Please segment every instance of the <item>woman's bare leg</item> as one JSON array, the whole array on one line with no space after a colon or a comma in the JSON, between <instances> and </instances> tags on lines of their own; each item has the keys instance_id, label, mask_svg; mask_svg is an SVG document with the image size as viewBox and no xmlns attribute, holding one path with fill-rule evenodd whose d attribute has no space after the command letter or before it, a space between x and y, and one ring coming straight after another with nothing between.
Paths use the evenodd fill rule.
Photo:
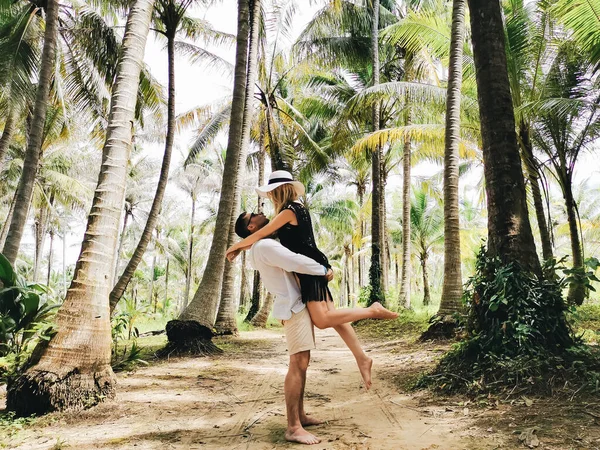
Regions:
<instances>
[{"instance_id":1,"label":"woman's bare leg","mask_svg":"<svg viewBox=\"0 0 600 450\"><path fill-rule=\"evenodd\" d=\"M348 323L344 323L333 327L336 332L337 332L354 356L367 390L369 390L372 384L371 377L371 371L373 362L372 358L368 357L364 351L356 334L352 326ZM327 302L327 308L330 310L336 309L332 300Z\"/></svg>"},{"instance_id":2,"label":"woman's bare leg","mask_svg":"<svg viewBox=\"0 0 600 450\"><path fill-rule=\"evenodd\" d=\"M380 319L394 319L398 317L397 313L388 310L377 302L367 308L346 308L338 310L334 309L328 309L327 302L321 301L308 301L307 306L312 320L316 328L323 329L349 323L367 318Z\"/></svg>"}]
</instances>

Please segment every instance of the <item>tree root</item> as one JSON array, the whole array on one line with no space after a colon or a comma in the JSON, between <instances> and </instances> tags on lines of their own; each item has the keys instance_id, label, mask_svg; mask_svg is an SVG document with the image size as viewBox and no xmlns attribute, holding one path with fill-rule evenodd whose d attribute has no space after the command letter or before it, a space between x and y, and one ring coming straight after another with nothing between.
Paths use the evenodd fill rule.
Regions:
<instances>
[{"instance_id":1,"label":"tree root","mask_svg":"<svg viewBox=\"0 0 600 450\"><path fill-rule=\"evenodd\" d=\"M158 358L167 358L173 356L187 356L191 355L198 356L204 356L224 353L224 352L211 341L215 335L213 331L195 321L190 321L172 320L167 323L166 328L168 342L166 346L155 353Z\"/></svg>"},{"instance_id":2,"label":"tree root","mask_svg":"<svg viewBox=\"0 0 600 450\"><path fill-rule=\"evenodd\" d=\"M435 316L430 322L428 329L423 332L419 338L419 342L428 341L435 341L455 339L460 325L456 318L447 314L446 316Z\"/></svg>"},{"instance_id":3,"label":"tree root","mask_svg":"<svg viewBox=\"0 0 600 450\"><path fill-rule=\"evenodd\" d=\"M63 368L59 373L32 368L26 372L9 385L7 392L7 409L15 412L17 416L26 416L70 409L82 409L92 407L104 400L114 398L116 389L116 378L110 366L101 371L80 373L76 367L65 373Z\"/></svg>"}]
</instances>

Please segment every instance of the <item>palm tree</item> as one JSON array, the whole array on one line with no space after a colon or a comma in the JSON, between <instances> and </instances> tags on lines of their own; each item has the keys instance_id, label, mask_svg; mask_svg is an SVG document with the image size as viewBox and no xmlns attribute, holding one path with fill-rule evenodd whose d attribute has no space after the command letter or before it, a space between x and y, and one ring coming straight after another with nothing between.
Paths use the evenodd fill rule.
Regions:
<instances>
[{"instance_id":1,"label":"palm tree","mask_svg":"<svg viewBox=\"0 0 600 450\"><path fill-rule=\"evenodd\" d=\"M548 158L548 164L561 189L565 202L571 245L573 268L582 270L584 266L583 248L578 221L578 207L573 192L573 177L577 161L581 153L590 147L600 136L600 96L589 79L589 63L572 42L566 41L560 46L543 85L544 97L539 102L540 106L532 126L532 141ZM568 299L570 303L581 305L585 297L585 286L580 283L571 283L569 287Z\"/></svg>"},{"instance_id":2,"label":"palm tree","mask_svg":"<svg viewBox=\"0 0 600 450\"><path fill-rule=\"evenodd\" d=\"M43 50L40 62L40 70L35 102L25 158L22 173L15 197L15 208L6 240L2 252L10 263L15 264L33 193L34 184L37 173L41 151L46 114L56 50L58 23L58 12L59 6L57 0L48 0L46 8L46 21Z\"/></svg>"},{"instance_id":3,"label":"palm tree","mask_svg":"<svg viewBox=\"0 0 600 450\"><path fill-rule=\"evenodd\" d=\"M434 247L440 244L444 241L443 225L444 221L442 212L439 204L429 196L426 189L423 186L413 189L410 214L411 228L411 239L417 251L417 255L421 265L423 281L423 305L429 305L431 300L427 264L430 254Z\"/></svg>"},{"instance_id":4,"label":"palm tree","mask_svg":"<svg viewBox=\"0 0 600 450\"><path fill-rule=\"evenodd\" d=\"M50 341L38 360L9 387L7 394L7 408L21 415L86 406L114 396L116 380L110 365L111 347L110 319L107 280L111 275L112 263L116 245L119 216L125 190L126 170L132 134L131 124L134 119L138 88L144 50L152 14L152 2L148 0L137 0L131 7L125 30L120 61L112 97L111 112L103 154L103 161L80 255L76 267L73 281L62 306L57 314L57 333Z\"/></svg>"},{"instance_id":5,"label":"palm tree","mask_svg":"<svg viewBox=\"0 0 600 450\"><path fill-rule=\"evenodd\" d=\"M523 175L517 142L513 107L507 70L503 23L499 0L469 0L472 40L476 71L483 150L484 172L485 177L488 209L488 252L491 257L498 256L505 264L511 262L519 263L524 270L540 274L540 264L538 259L528 216Z\"/></svg>"},{"instance_id":6,"label":"palm tree","mask_svg":"<svg viewBox=\"0 0 600 450\"><path fill-rule=\"evenodd\" d=\"M191 21L184 21L186 13L194 0L185 0L178 2L174 0L156 0L155 5L155 15L154 19L156 31L167 39L168 79L167 128L166 130L165 147L159 178L151 208L145 226L135 250L124 271L112 290L110 296L111 310L113 310L126 288L137 267L141 261L149 243L158 219L167 184L176 125L175 108L175 54L176 36L181 26L187 24L190 29Z\"/></svg>"},{"instance_id":7,"label":"palm tree","mask_svg":"<svg viewBox=\"0 0 600 450\"><path fill-rule=\"evenodd\" d=\"M102 16L87 5L69 6L58 5L50 28L42 23L42 8L35 2L26 0L15 2L11 11L14 27L9 27L10 35L7 42L17 42L15 50L20 55L14 58L11 52L8 56L8 66L15 75L10 77L7 91L12 95L23 92L23 76L15 74L27 72L20 67L35 61L35 51L30 50L38 45L36 30L45 27L46 33L56 27L53 40L54 55L51 61L40 62L41 67L48 64L48 83L51 102L62 117L67 131L69 121L85 116L91 138L100 141L104 138L110 87L114 84L119 45L115 29L107 24ZM29 130L39 134L39 145L29 138L28 146L38 145L37 160L26 158L19 188L17 188L16 214L11 221L12 234L7 237L5 245L12 252L18 252L23 228L26 222L38 166L42 145L46 135L41 129L47 121L42 120L42 124ZM160 101L156 84L144 69L136 117L140 117L147 108L156 110ZM21 100L11 103L10 114L19 114ZM27 205L20 202L28 199Z\"/></svg>"},{"instance_id":8,"label":"palm tree","mask_svg":"<svg viewBox=\"0 0 600 450\"><path fill-rule=\"evenodd\" d=\"M179 339L170 341L174 349L192 349L201 353L212 347L206 343L206 328L212 329L219 304L225 263L225 252L229 239L229 232L235 211L236 195L238 195L238 183L243 152L244 114L248 112L246 85L255 62L248 59L249 21L249 6L247 0L238 0L238 26L233 94L227 150L224 166L224 173L215 229L220 231L214 234L204 275L192 301L181 314L178 321L173 321L167 324L167 330L170 338L177 335ZM201 334L182 333L178 330L192 330L185 322L194 322L205 328L199 328Z\"/></svg>"},{"instance_id":9,"label":"palm tree","mask_svg":"<svg viewBox=\"0 0 600 450\"><path fill-rule=\"evenodd\" d=\"M444 162L444 275L441 301L437 315L448 315L461 310L462 284L460 242L459 203L459 150L460 128L460 109L461 95L463 50L465 30L465 0L453 0L451 44L448 76Z\"/></svg>"},{"instance_id":10,"label":"palm tree","mask_svg":"<svg viewBox=\"0 0 600 450\"><path fill-rule=\"evenodd\" d=\"M383 283L382 271L385 258L383 257L385 236L384 225L384 195L385 197L383 178L383 151L381 145L377 145L372 154L372 189L371 200L372 204L371 225L371 263L369 272L370 284L371 289L368 304L372 304L376 302L385 303L385 289ZM372 0L371 45L372 69L372 87L378 87L380 79L379 46L379 24L380 4L379 0ZM380 105L376 101L373 105L372 120L373 131L378 131L380 127Z\"/></svg>"}]
</instances>

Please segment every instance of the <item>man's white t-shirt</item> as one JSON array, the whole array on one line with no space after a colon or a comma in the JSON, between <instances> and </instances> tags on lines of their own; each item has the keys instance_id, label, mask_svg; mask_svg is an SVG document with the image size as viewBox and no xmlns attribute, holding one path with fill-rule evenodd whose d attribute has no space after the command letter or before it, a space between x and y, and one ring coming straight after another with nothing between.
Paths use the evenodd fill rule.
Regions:
<instances>
[{"instance_id":1,"label":"man's white t-shirt","mask_svg":"<svg viewBox=\"0 0 600 450\"><path fill-rule=\"evenodd\" d=\"M302 302L300 289L293 272L318 276L325 276L328 269L314 260L305 256L290 251L274 239L267 238L256 242L249 251L248 259L252 268L259 271L263 283L268 291L275 297L272 315L275 319L284 320L291 319L292 313L298 313L306 307Z\"/></svg>"}]
</instances>

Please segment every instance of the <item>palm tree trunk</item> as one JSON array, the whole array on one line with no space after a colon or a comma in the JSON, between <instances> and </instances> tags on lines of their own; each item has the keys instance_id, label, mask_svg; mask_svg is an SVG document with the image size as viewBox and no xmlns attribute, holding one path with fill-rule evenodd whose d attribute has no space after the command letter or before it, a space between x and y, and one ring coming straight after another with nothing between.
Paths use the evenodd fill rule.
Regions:
<instances>
[{"instance_id":1,"label":"palm tree trunk","mask_svg":"<svg viewBox=\"0 0 600 450\"><path fill-rule=\"evenodd\" d=\"M241 258L241 273L239 303L239 310L243 309L247 306L248 302L248 296L249 292L248 285L248 279L246 259L246 252L242 252Z\"/></svg>"},{"instance_id":2,"label":"palm tree trunk","mask_svg":"<svg viewBox=\"0 0 600 450\"><path fill-rule=\"evenodd\" d=\"M260 0L251 0L249 50L246 77L246 86L240 148L238 172L240 178L244 172L246 155L249 144L251 123L254 113L254 86L256 81L260 17ZM238 335L237 323L235 315L234 276L232 264L226 261L224 270L220 304L215 324L215 328L219 334ZM228 234L228 246L233 245L235 233L235 226L240 206L240 185L236 182L234 195L235 199Z\"/></svg>"},{"instance_id":3,"label":"palm tree trunk","mask_svg":"<svg viewBox=\"0 0 600 450\"><path fill-rule=\"evenodd\" d=\"M424 296L423 299L423 306L428 306L431 301L430 288L428 278L427 263L428 255L425 253L421 255L420 259L422 271Z\"/></svg>"},{"instance_id":4,"label":"palm tree trunk","mask_svg":"<svg viewBox=\"0 0 600 450\"><path fill-rule=\"evenodd\" d=\"M217 215L214 235L204 275L192 301L179 317L180 321L189 321L196 322L201 326L210 329L214 324L220 297L225 261L225 252L229 238L229 230L235 208L237 189L243 153L245 114L250 108L246 103L247 79L254 79L255 75L249 75L256 60L251 48L248 58L249 13L247 0L238 0L238 27L233 95L228 143L224 168L224 176L222 181L221 194ZM190 336L189 341L207 341L199 336ZM184 340L177 345L186 345ZM249 60L253 65L248 66ZM260 0L254 0L257 4Z\"/></svg>"},{"instance_id":5,"label":"palm tree trunk","mask_svg":"<svg viewBox=\"0 0 600 450\"><path fill-rule=\"evenodd\" d=\"M571 181L569 177L563 176L565 180L562 184L563 194L567 211L567 217L568 221L571 245L573 268L578 269L583 268L584 264L582 246L580 238L577 216L577 206L573 194ZM578 283L573 283L569 285L567 297L569 304L576 305L582 305L585 298L586 292L585 285Z\"/></svg>"},{"instance_id":6,"label":"palm tree trunk","mask_svg":"<svg viewBox=\"0 0 600 450\"><path fill-rule=\"evenodd\" d=\"M123 273L112 290L110 296L110 301L111 313L122 296L136 269L141 261L151 239L152 234L158 220L162 203L168 180L170 164L175 133L176 120L175 113L175 47L175 38L174 32L167 35L168 65L168 105L167 126L165 148L160 174L153 202L143 231L137 246Z\"/></svg>"},{"instance_id":7,"label":"palm tree trunk","mask_svg":"<svg viewBox=\"0 0 600 450\"><path fill-rule=\"evenodd\" d=\"M46 6L46 19L44 35L44 42L40 64L40 69L32 122L20 180L16 191L16 204L5 244L2 252L9 262L14 265L19 249L31 202L40 159L44 132L50 87L55 66L55 57L57 41L58 19L58 0L48 0Z\"/></svg>"},{"instance_id":8,"label":"palm tree trunk","mask_svg":"<svg viewBox=\"0 0 600 450\"><path fill-rule=\"evenodd\" d=\"M403 305L408 310L411 306L411 291L410 293L411 266L410 211L411 163L411 140L407 138L404 143L403 162L403 192L402 196L403 200L402 240L402 269L401 284L399 298L399 305Z\"/></svg>"},{"instance_id":9,"label":"palm tree trunk","mask_svg":"<svg viewBox=\"0 0 600 450\"><path fill-rule=\"evenodd\" d=\"M267 323L268 319L274 300L274 298L271 293L268 293L262 306L254 318L251 320L251 324L256 327L265 328Z\"/></svg>"},{"instance_id":10,"label":"palm tree trunk","mask_svg":"<svg viewBox=\"0 0 600 450\"><path fill-rule=\"evenodd\" d=\"M255 271L253 283L252 295L250 307L246 316L243 322L250 322L258 312L260 308L260 303L262 288L262 283L258 271Z\"/></svg>"},{"instance_id":11,"label":"palm tree trunk","mask_svg":"<svg viewBox=\"0 0 600 450\"><path fill-rule=\"evenodd\" d=\"M16 201L17 196L15 191L12 199L6 219L2 227L2 230L0 234L0 248L3 248L6 240L14 212Z\"/></svg>"},{"instance_id":12,"label":"palm tree trunk","mask_svg":"<svg viewBox=\"0 0 600 450\"><path fill-rule=\"evenodd\" d=\"M369 273L371 292L368 305L378 302L385 303L382 272L383 253L382 219L382 203L381 196L383 195L382 188L383 184L382 163L383 156L381 146L378 144L372 155L372 229L371 233L372 239L371 262ZM379 48L378 44L379 34L379 16L380 4L379 0L373 0L372 5L371 42L373 77L373 86L379 85L379 73L380 69L379 58ZM372 117L373 125L373 131L379 130L380 112L380 106L377 102L373 107Z\"/></svg>"},{"instance_id":13,"label":"palm tree trunk","mask_svg":"<svg viewBox=\"0 0 600 450\"><path fill-rule=\"evenodd\" d=\"M548 227L548 223L544 209L542 195L540 187L540 178L539 169L536 163L534 155L528 126L522 121L519 128L519 140L521 147L523 158L522 158L530 185L533 199L536 217L542 245L543 260L548 260L553 258L553 254L552 243Z\"/></svg>"},{"instance_id":14,"label":"palm tree trunk","mask_svg":"<svg viewBox=\"0 0 600 450\"><path fill-rule=\"evenodd\" d=\"M127 209L123 220L123 224L121 232L119 236L119 243L115 257L114 272L112 280L117 279L118 275L120 256L122 254L122 250L124 245L125 235L128 223L128 220L130 216L130 211ZM114 306L111 306L111 315L114 308ZM121 208L121 212L122 210L125 208Z\"/></svg>"},{"instance_id":15,"label":"palm tree trunk","mask_svg":"<svg viewBox=\"0 0 600 450\"><path fill-rule=\"evenodd\" d=\"M188 304L191 287L192 274L193 254L195 214L196 199L195 195L192 195L192 205L190 221L190 230L188 250L188 257L186 271L186 279L185 292L183 300L182 311L186 308Z\"/></svg>"},{"instance_id":16,"label":"palm tree trunk","mask_svg":"<svg viewBox=\"0 0 600 450\"><path fill-rule=\"evenodd\" d=\"M499 256L504 263L518 262L524 270L540 273L541 269L535 246L528 216L523 175L517 141L513 107L508 76L503 23L499 0L469 0L472 38L475 64L481 127L485 181L488 210L488 253L490 257Z\"/></svg>"},{"instance_id":17,"label":"palm tree trunk","mask_svg":"<svg viewBox=\"0 0 600 450\"><path fill-rule=\"evenodd\" d=\"M8 149L17 126L16 116L14 108L11 108L6 119L4 129L1 137L0 138L0 171L2 169L4 158Z\"/></svg>"},{"instance_id":18,"label":"palm tree trunk","mask_svg":"<svg viewBox=\"0 0 600 450\"><path fill-rule=\"evenodd\" d=\"M158 299L154 292L154 282L156 262L156 255L153 255L151 267L150 272L150 285L149 300L150 304L153 304L153 313L155 314L157 310L157 301Z\"/></svg>"},{"instance_id":19,"label":"palm tree trunk","mask_svg":"<svg viewBox=\"0 0 600 450\"><path fill-rule=\"evenodd\" d=\"M67 281L66 260L66 249L67 247L66 242L66 238L67 232L66 229L63 233L62 240L62 269L63 287L64 295L66 295L67 289Z\"/></svg>"},{"instance_id":20,"label":"palm tree trunk","mask_svg":"<svg viewBox=\"0 0 600 450\"><path fill-rule=\"evenodd\" d=\"M167 257L167 261L165 275L165 288L164 301L165 309L168 303L168 292L169 276L170 262L170 258Z\"/></svg>"},{"instance_id":21,"label":"palm tree trunk","mask_svg":"<svg viewBox=\"0 0 600 450\"><path fill-rule=\"evenodd\" d=\"M48 255L48 268L47 272L46 285L50 287L51 272L52 268L53 250L54 234L55 236L54 231L51 230L49 234L50 234L49 254Z\"/></svg>"},{"instance_id":22,"label":"palm tree trunk","mask_svg":"<svg viewBox=\"0 0 600 450\"><path fill-rule=\"evenodd\" d=\"M33 280L39 281L41 267L41 263L43 258L43 251L45 244L45 239L48 226L48 217L50 213L50 209L54 201L54 196L52 193L49 200L50 206L44 204L40 207L38 220L35 223L35 254Z\"/></svg>"},{"instance_id":23,"label":"palm tree trunk","mask_svg":"<svg viewBox=\"0 0 600 450\"><path fill-rule=\"evenodd\" d=\"M459 153L461 97L463 52L465 29L465 0L453 0L451 44L447 91L445 148L444 153L444 272L442 293L438 315L443 316L449 315L462 310L462 280L460 242L459 202Z\"/></svg>"},{"instance_id":24,"label":"palm tree trunk","mask_svg":"<svg viewBox=\"0 0 600 450\"><path fill-rule=\"evenodd\" d=\"M7 407L21 416L71 408L88 407L105 399L115 397L116 380L110 364L111 354L111 332L109 306L109 286L105 280L110 279L117 241L121 206L124 197L131 140L140 73L153 7L151 0L137 0L131 7L125 30L121 54L111 101L111 109L102 159L102 164L79 258L77 262L73 281L62 306L56 316L57 332L31 367L7 389Z\"/></svg>"}]
</instances>

